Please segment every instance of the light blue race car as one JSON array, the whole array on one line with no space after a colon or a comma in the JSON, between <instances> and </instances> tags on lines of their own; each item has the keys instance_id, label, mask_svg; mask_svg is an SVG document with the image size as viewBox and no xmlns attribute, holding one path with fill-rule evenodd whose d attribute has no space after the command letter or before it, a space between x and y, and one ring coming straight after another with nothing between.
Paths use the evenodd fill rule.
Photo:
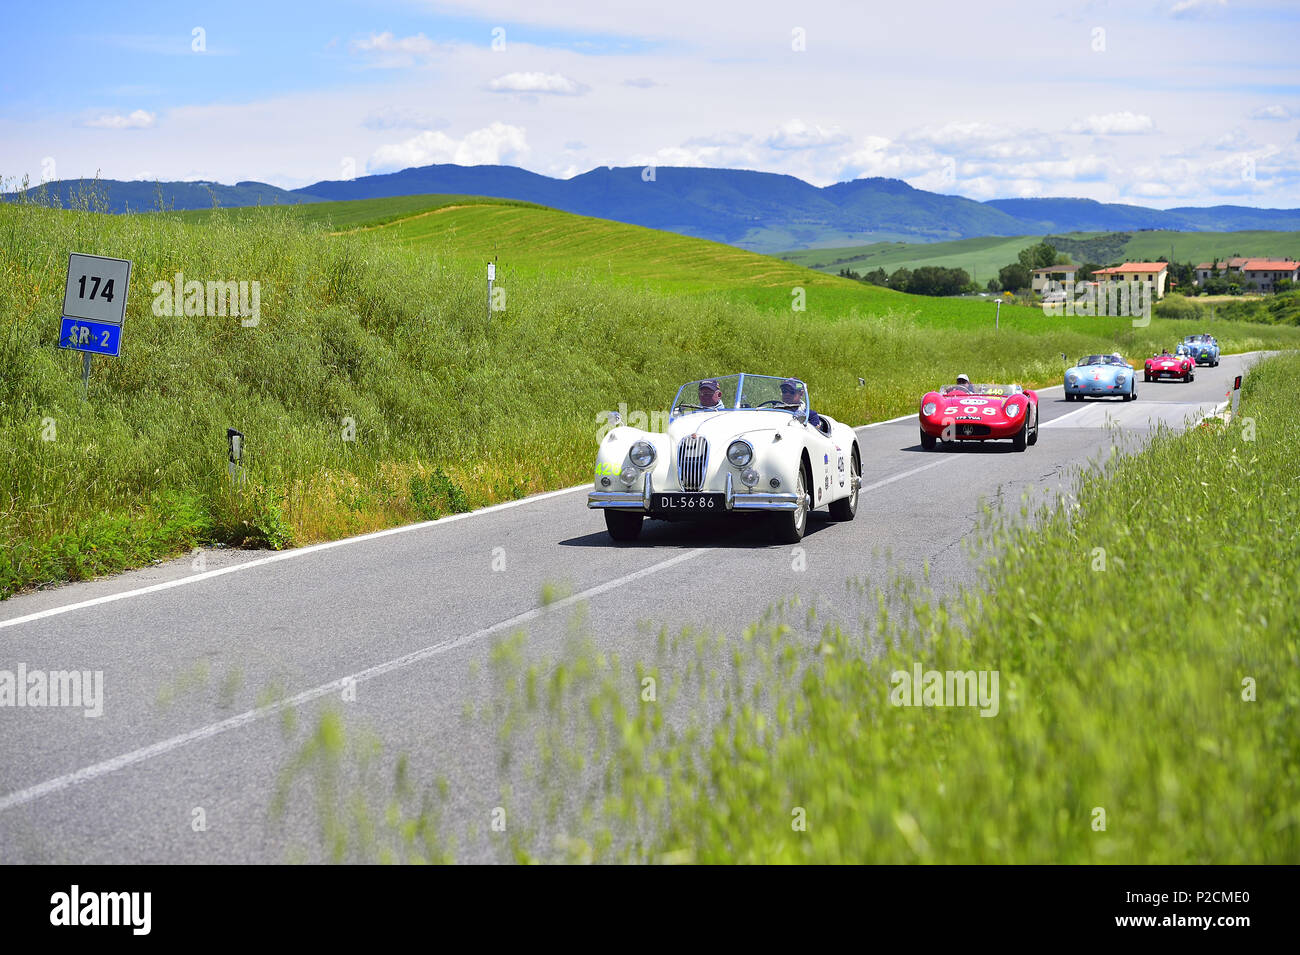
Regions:
<instances>
[{"instance_id":1,"label":"light blue race car","mask_svg":"<svg viewBox=\"0 0 1300 955\"><path fill-rule=\"evenodd\" d=\"M1136 380L1133 366L1118 354L1106 355L1089 355L1084 357L1074 366L1066 370L1064 377L1065 396L1067 401L1081 401L1088 397L1121 397L1125 402L1137 398Z\"/></svg>"},{"instance_id":2,"label":"light blue race car","mask_svg":"<svg viewBox=\"0 0 1300 955\"><path fill-rule=\"evenodd\" d=\"M1184 340L1183 344L1187 346L1190 354L1197 365L1218 366L1220 361L1220 347L1217 341L1213 336L1206 334L1188 335Z\"/></svg>"}]
</instances>

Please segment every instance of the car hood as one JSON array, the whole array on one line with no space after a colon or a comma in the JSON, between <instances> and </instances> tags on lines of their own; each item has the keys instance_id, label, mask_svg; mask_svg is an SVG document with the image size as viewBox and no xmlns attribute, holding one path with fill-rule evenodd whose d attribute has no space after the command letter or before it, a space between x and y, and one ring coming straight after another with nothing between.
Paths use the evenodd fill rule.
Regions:
<instances>
[{"instance_id":1,"label":"car hood","mask_svg":"<svg viewBox=\"0 0 1300 955\"><path fill-rule=\"evenodd\" d=\"M773 432L779 428L801 427L791 415L781 412L749 410L734 410L715 412L702 412L684 415L671 422L666 431L674 449L685 437L694 434L702 435L712 445L757 432Z\"/></svg>"}]
</instances>

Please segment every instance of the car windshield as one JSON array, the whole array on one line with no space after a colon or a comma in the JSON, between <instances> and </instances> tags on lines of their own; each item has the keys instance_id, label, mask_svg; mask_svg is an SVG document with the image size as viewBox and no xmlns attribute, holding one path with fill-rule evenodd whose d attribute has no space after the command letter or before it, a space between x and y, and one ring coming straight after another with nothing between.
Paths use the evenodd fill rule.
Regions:
<instances>
[{"instance_id":1,"label":"car windshield","mask_svg":"<svg viewBox=\"0 0 1300 955\"><path fill-rule=\"evenodd\" d=\"M808 389L802 380L759 375L741 374L692 381L680 386L669 416L675 418L682 415L741 409L775 410L790 413L807 408ZM793 385L793 391L782 392L782 384Z\"/></svg>"},{"instance_id":2,"label":"car windshield","mask_svg":"<svg viewBox=\"0 0 1300 955\"><path fill-rule=\"evenodd\" d=\"M1089 355L1081 359L1078 363L1079 366L1096 365L1103 365L1108 364L1114 361L1113 356L1101 355Z\"/></svg>"},{"instance_id":3,"label":"car windshield","mask_svg":"<svg viewBox=\"0 0 1300 955\"><path fill-rule=\"evenodd\" d=\"M944 385L940 390L940 395L961 394L968 394L990 396L1008 396L1019 393L1023 390L1020 385L978 384L970 385Z\"/></svg>"}]
</instances>

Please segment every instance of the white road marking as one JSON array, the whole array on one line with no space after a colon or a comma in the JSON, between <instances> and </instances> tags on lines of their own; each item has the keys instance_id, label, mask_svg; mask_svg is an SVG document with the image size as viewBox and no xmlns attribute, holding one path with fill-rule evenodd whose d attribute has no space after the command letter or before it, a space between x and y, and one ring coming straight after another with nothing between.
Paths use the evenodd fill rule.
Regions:
<instances>
[{"instance_id":1,"label":"white road marking","mask_svg":"<svg viewBox=\"0 0 1300 955\"><path fill-rule=\"evenodd\" d=\"M960 459L960 456L950 455L895 475L861 488L859 493L870 491L884 486L926 470Z\"/></svg>"},{"instance_id":2,"label":"white road marking","mask_svg":"<svg viewBox=\"0 0 1300 955\"><path fill-rule=\"evenodd\" d=\"M697 548L551 603L520 614L473 633L441 642L301 692L291 697L158 742L94 764L7 795L0 798L0 811L28 803L165 754L192 743L208 739L342 690L350 684L357 684L411 666L489 635L524 625L546 614L562 610L574 604L708 553L713 548Z\"/></svg>"},{"instance_id":3,"label":"white road marking","mask_svg":"<svg viewBox=\"0 0 1300 955\"><path fill-rule=\"evenodd\" d=\"M245 570L334 548L448 524L461 520L496 512L583 490L589 490L592 485L584 484L486 507L475 511L451 515L431 521L420 522L280 552L265 557L148 586L101 596L70 604L47 609L22 616L0 621L0 629L115 601L162 591Z\"/></svg>"}]
</instances>

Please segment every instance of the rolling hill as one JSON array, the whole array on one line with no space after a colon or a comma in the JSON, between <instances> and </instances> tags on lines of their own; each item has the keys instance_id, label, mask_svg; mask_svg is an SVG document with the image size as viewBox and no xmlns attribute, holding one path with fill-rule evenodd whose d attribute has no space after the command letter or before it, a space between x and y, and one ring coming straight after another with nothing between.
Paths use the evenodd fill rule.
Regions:
<instances>
[{"instance_id":1,"label":"rolling hill","mask_svg":"<svg viewBox=\"0 0 1300 955\"><path fill-rule=\"evenodd\" d=\"M569 212L695 236L763 252L897 240L929 243L981 236L1013 236L1076 231L1135 231L1145 229L1204 231L1300 229L1300 210L1259 209L1231 206L1163 210L1069 198L997 199L984 202L919 190L896 179L864 178L820 188L791 176L747 170L658 166L652 176L640 167L600 167L568 179L555 179L512 166L439 164L344 180L324 181L290 191L251 181L228 186L209 183L98 182L101 199L92 207L114 212L147 210L161 206L181 210L225 206L283 204L441 194L475 195L532 202ZM39 186L68 206L94 183L79 180Z\"/></svg>"}]
</instances>

